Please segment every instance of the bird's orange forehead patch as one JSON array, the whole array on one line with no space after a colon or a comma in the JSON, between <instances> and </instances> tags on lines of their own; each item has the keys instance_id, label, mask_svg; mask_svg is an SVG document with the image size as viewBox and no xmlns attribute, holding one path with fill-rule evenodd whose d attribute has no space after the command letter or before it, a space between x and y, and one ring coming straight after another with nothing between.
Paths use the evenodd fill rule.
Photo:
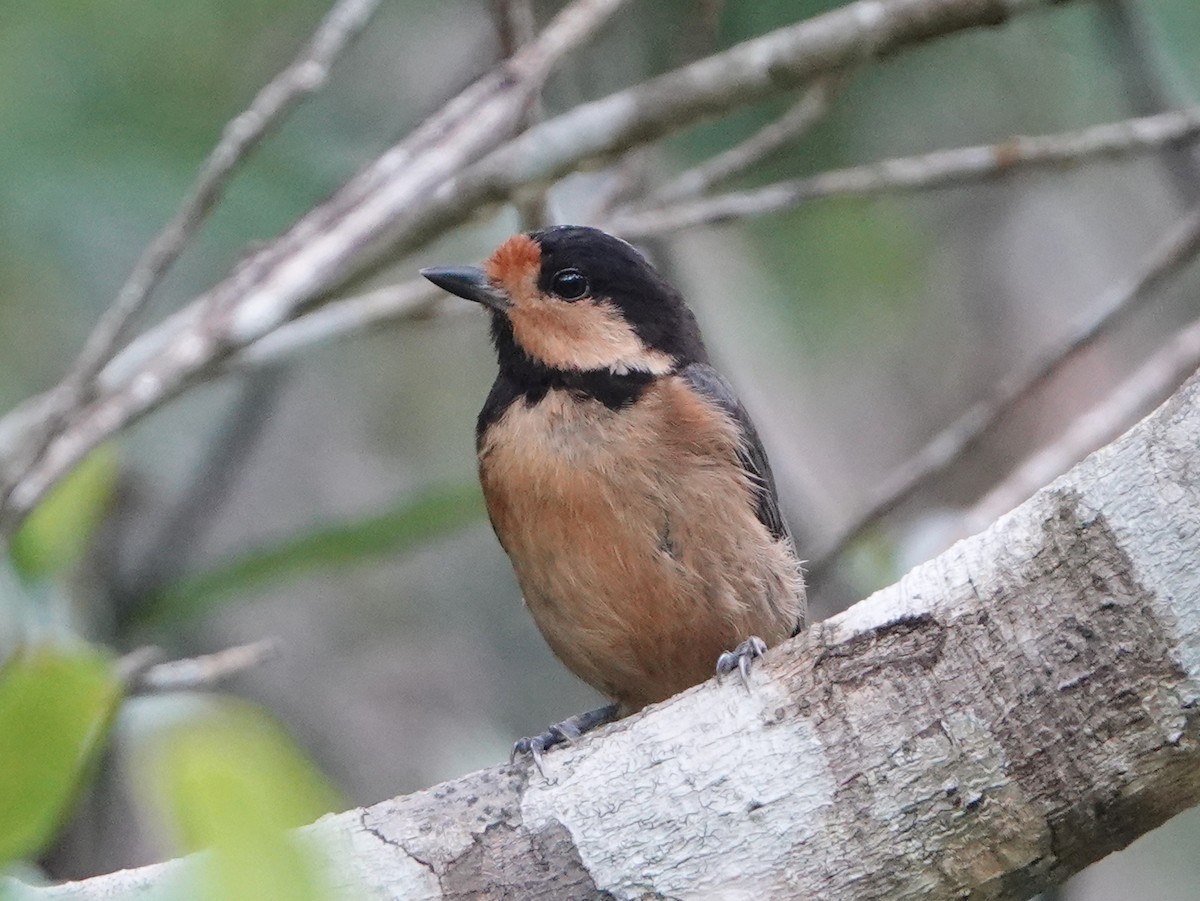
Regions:
<instances>
[{"instance_id":1,"label":"bird's orange forehead patch","mask_svg":"<svg viewBox=\"0 0 1200 901\"><path fill-rule=\"evenodd\" d=\"M524 234L516 234L504 241L485 263L485 272L492 282L508 290L510 294L523 293L522 289L529 290L536 282L541 264L541 250L536 241Z\"/></svg>"}]
</instances>

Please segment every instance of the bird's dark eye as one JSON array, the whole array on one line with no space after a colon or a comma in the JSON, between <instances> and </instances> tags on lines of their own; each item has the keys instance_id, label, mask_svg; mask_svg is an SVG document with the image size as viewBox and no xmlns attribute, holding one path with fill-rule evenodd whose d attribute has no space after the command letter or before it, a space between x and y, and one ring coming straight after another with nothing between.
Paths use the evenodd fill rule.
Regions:
<instances>
[{"instance_id":1,"label":"bird's dark eye","mask_svg":"<svg viewBox=\"0 0 1200 901\"><path fill-rule=\"evenodd\" d=\"M579 270L571 268L559 271L554 276L552 282L552 289L556 295L567 300L573 300L584 296L588 289L587 279Z\"/></svg>"}]
</instances>

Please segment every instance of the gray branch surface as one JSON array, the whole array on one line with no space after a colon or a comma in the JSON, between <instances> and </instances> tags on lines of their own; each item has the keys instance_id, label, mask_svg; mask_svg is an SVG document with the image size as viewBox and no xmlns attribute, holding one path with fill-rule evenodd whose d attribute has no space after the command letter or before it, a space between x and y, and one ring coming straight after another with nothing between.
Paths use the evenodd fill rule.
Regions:
<instances>
[{"instance_id":1,"label":"gray branch surface","mask_svg":"<svg viewBox=\"0 0 1200 901\"><path fill-rule=\"evenodd\" d=\"M707 683L546 757L546 780L525 764L488 769L416 794L326 818L303 832L326 852L339 883L374 898L837 899L851 901L1029 898L1200 801L1200 530L1200 376L1195 376L1158 411L995 524L857 605L767 654L749 694L734 680ZM184 860L31 893L37 899L147 898L178 882L194 863Z\"/></svg>"}]
</instances>

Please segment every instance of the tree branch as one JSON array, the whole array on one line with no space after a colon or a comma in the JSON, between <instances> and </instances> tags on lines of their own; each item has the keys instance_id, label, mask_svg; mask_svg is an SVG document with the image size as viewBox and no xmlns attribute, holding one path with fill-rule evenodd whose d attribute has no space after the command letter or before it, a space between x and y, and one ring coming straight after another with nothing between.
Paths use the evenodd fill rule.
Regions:
<instances>
[{"instance_id":1,"label":"tree branch","mask_svg":"<svg viewBox=\"0 0 1200 901\"><path fill-rule=\"evenodd\" d=\"M95 445L218 370L227 357L289 321L320 294L328 292L388 252L415 245L457 223L486 204L510 197L517 188L541 185L582 164L656 138L695 121L802 84L827 73L962 30L1000 24L1014 14L1053 3L1048 0L864 0L768 34L534 126L508 142L553 66L584 41L627 0L574 0L529 44L493 72L480 79L277 239L245 260L227 279L171 319L181 326L151 357L115 385L100 375L104 390L63 428L31 467L0 458L0 537L10 533L44 493ZM12 436L40 423L46 409L34 402L0 423L0 448L12 446Z\"/></svg>"},{"instance_id":2,"label":"tree branch","mask_svg":"<svg viewBox=\"0 0 1200 901\"><path fill-rule=\"evenodd\" d=\"M1071 165L1103 158L1112 159L1179 146L1200 139L1200 106L1165 113L1090 127L1082 130L1035 137L1013 137L1001 143L955 148L822 173L814 176L783 181L761 188L723 194L685 202L644 205L615 212L603 226L634 241L680 230L782 211L821 199L942 188L1044 168Z\"/></svg>"},{"instance_id":3,"label":"tree branch","mask_svg":"<svg viewBox=\"0 0 1200 901\"><path fill-rule=\"evenodd\" d=\"M941 475L986 437L1014 408L1153 295L1154 291L1200 254L1200 208L1187 215L1142 259L1134 275L1110 288L1089 312L1052 345L1044 348L1020 368L999 381L984 399L979 400L883 481L864 512L823 547L812 551L809 571L812 581L818 581L837 558L872 526Z\"/></svg>"},{"instance_id":4,"label":"tree branch","mask_svg":"<svg viewBox=\"0 0 1200 901\"><path fill-rule=\"evenodd\" d=\"M503 141L516 128L547 75L562 57L587 39L627 0L574 0L532 41L490 74L485 75L354 178L330 200L306 214L286 234L242 262L227 279L174 318L187 325L123 385L91 402L48 444L38 460L30 467L2 467L8 483L0 482L0 534L10 533L46 490L97 443L169 399L221 363L232 352L255 341L294 316L303 303L347 273L353 262L370 254L383 224L428 205L448 178Z\"/></svg>"},{"instance_id":5,"label":"tree branch","mask_svg":"<svg viewBox=\"0 0 1200 901\"><path fill-rule=\"evenodd\" d=\"M549 182L577 168L601 162L690 125L867 61L882 59L911 47L968 29L1000 25L1016 14L1068 0L860 0L803 22L784 27L602 99L586 103L530 129L464 171L442 188L438 203L425 210L404 240L410 247L463 220L482 205L502 201L519 187Z\"/></svg>"},{"instance_id":6,"label":"tree branch","mask_svg":"<svg viewBox=\"0 0 1200 901\"><path fill-rule=\"evenodd\" d=\"M379 5L379 0L338 0L294 61L268 83L255 97L249 107L226 125L221 138L204 163L190 191L172 219L144 250L112 305L104 312L62 382L43 400L36 427L25 430L18 445L9 450L18 469L30 465L44 452L47 443L69 416L92 395L92 381L117 350L135 317L147 304L155 289L222 197L225 188L239 165L254 151L264 138L304 97L322 88L335 61L365 26ZM0 477L0 501L6 486Z\"/></svg>"},{"instance_id":7,"label":"tree branch","mask_svg":"<svg viewBox=\"0 0 1200 901\"><path fill-rule=\"evenodd\" d=\"M828 112L837 79L831 75L816 80L787 111L742 142L677 175L651 193L647 204L660 205L702 195L715 186L745 172L799 138Z\"/></svg>"},{"instance_id":8,"label":"tree branch","mask_svg":"<svg viewBox=\"0 0 1200 901\"><path fill-rule=\"evenodd\" d=\"M1146 421L994 525L854 607L767 654L748 694L736 683L707 683L546 756L549 779L538 778L527 763L482 771L423 792L327 818L306 831L324 844L336 878L377 898L527 898L758 897L855 901L1026 898L1057 883L1200 800L1200 569L1200 375ZM97 900L122 889L162 890L187 878L187 860L30 892L31 898Z\"/></svg>"},{"instance_id":9,"label":"tree branch","mask_svg":"<svg viewBox=\"0 0 1200 901\"><path fill-rule=\"evenodd\" d=\"M958 525L958 538L985 529L992 522L1062 474L1088 454L1114 440L1131 425L1168 397L1192 373L1200 367L1200 320L1196 320L1173 336L1142 365L1093 408L1081 415L1055 440L1028 458L977 502Z\"/></svg>"},{"instance_id":10,"label":"tree branch","mask_svg":"<svg viewBox=\"0 0 1200 901\"><path fill-rule=\"evenodd\" d=\"M795 203L831 197L943 186L969 179L1009 174L1018 170L1156 150L1200 137L1200 107L1053 135L1013 139L1002 144L952 149L832 172L755 191L721 195L692 203L640 210L616 211L600 225L628 240L638 240L732 216L765 214L779 209L774 191L786 184L796 184ZM235 355L226 369L280 360L314 344L337 339L380 325L446 313L437 300L442 294L419 279L329 303L297 317ZM833 86L825 79L813 86L789 112L740 145L681 174L651 196L656 199L673 199L701 192L752 165L796 135L822 114ZM105 374L104 383L119 384L193 322L181 313L132 343Z\"/></svg>"},{"instance_id":11,"label":"tree branch","mask_svg":"<svg viewBox=\"0 0 1200 901\"><path fill-rule=\"evenodd\" d=\"M281 642L277 639L265 639L231 647L209 654L169 661L161 661L161 649L151 647L141 648L126 655L119 661L127 694L134 695L209 688L226 679L278 657L281 651Z\"/></svg>"},{"instance_id":12,"label":"tree branch","mask_svg":"<svg viewBox=\"0 0 1200 901\"><path fill-rule=\"evenodd\" d=\"M1167 76L1167 66L1159 45L1152 32L1147 10L1142 4L1126 0L1096 0L1096 29L1099 33L1101 48L1108 51L1111 68L1116 72L1131 112L1136 115L1146 115L1167 111L1182 102ZM1162 155L1161 163L1183 205L1188 207L1200 202L1200 159L1193 145L1178 147Z\"/></svg>"},{"instance_id":13,"label":"tree branch","mask_svg":"<svg viewBox=\"0 0 1200 901\"><path fill-rule=\"evenodd\" d=\"M935 187L1045 166L1152 151L1200 137L1200 107L1053 135L1013 139L1002 144L953 149L831 172L754 191L722 195L688 204L614 213L600 225L632 241L729 217L764 214L783 208L776 190L792 183L791 204L838 196ZM315 344L389 323L444 314L447 310L438 303L440 293L421 279L330 302L285 323L235 355L225 366L226 370L281 360ZM742 168L764 145L819 113L821 95L828 92L827 82L820 82L786 116L740 146L681 175L654 195L674 197L702 190ZM130 344L99 376L103 391L115 390L189 329L196 327L199 309L193 306L177 313ZM0 460L11 455L14 437L31 428L44 413L36 401L0 420Z\"/></svg>"},{"instance_id":14,"label":"tree branch","mask_svg":"<svg viewBox=\"0 0 1200 901\"><path fill-rule=\"evenodd\" d=\"M492 12L500 38L503 56L510 57L522 46L531 42L536 35L536 19L532 0L492 0ZM548 195L545 189L519 193L514 198L521 231L530 231L546 225L549 220ZM543 119L545 111L539 95L531 102L522 127L526 127Z\"/></svg>"},{"instance_id":15,"label":"tree branch","mask_svg":"<svg viewBox=\"0 0 1200 901\"><path fill-rule=\"evenodd\" d=\"M295 60L265 86L246 109L227 124L218 143L203 164L192 188L172 220L142 253L113 305L105 312L85 344L75 367L80 382L89 381L117 348L131 319L138 313L196 231L218 203L234 171L268 134L300 101L325 85L333 63L361 32L378 7L380 0L338 0Z\"/></svg>"}]
</instances>

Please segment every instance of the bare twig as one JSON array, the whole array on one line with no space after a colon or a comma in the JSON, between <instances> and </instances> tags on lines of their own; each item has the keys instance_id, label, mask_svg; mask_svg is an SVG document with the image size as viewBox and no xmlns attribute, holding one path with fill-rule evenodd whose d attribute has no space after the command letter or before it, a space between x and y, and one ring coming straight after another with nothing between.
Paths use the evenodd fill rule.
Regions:
<instances>
[{"instance_id":1,"label":"bare twig","mask_svg":"<svg viewBox=\"0 0 1200 901\"><path fill-rule=\"evenodd\" d=\"M74 376L85 382L112 356L131 319L139 312L174 261L220 199L234 170L259 144L267 133L305 97L325 85L334 62L366 25L381 0L338 0L296 58L257 94L246 110L227 124L218 143L203 164L194 185L171 221L143 252L113 305L104 313L76 361Z\"/></svg>"},{"instance_id":2,"label":"bare twig","mask_svg":"<svg viewBox=\"0 0 1200 901\"><path fill-rule=\"evenodd\" d=\"M357 298L334 302L296 319L237 355L234 362L237 367L280 359L309 345L349 334L358 329L452 310L436 305L440 293L416 281L374 291ZM1154 150L1175 143L1200 138L1200 108L1098 126L1091 129L1017 140L1029 156L1017 155L1004 165L1015 167L1050 163L1045 153L1057 154L1052 162L1060 165L1074 153L1080 162L1101 156ZM963 160L980 160L979 153L985 150L993 164L1002 152L1011 152L1017 145L1007 142L1001 145L941 151L933 154L895 160L889 163L832 172L802 181L811 182L828 179L829 192L818 196L835 196L843 192L831 188L835 183L856 187L851 193L867 193L868 180L880 190L894 189L894 185L886 184L885 169L901 174L922 171L932 180L938 173L947 178ZM707 169L719 156L686 174L668 185L679 184L672 192L702 190L710 183ZM648 236L636 220L622 216L602 225L631 240ZM807 94L793 110L809 106ZM724 165L712 169L711 175L717 178ZM741 156L742 144L730 151ZM653 235L661 232L657 226L649 230ZM989 174L980 168L978 178Z\"/></svg>"},{"instance_id":3,"label":"bare twig","mask_svg":"<svg viewBox=\"0 0 1200 901\"><path fill-rule=\"evenodd\" d=\"M1155 289L1176 274L1200 252L1200 210L1195 210L1174 226L1163 239L1147 253L1132 276L1109 289L1085 318L1074 324L1058 342L1039 351L1033 358L1003 380L891 475L878 490L864 512L824 547L811 551L810 576L816 582L847 547L881 519L934 480L989 434L1016 405L1023 401L1154 294Z\"/></svg>"},{"instance_id":4,"label":"bare twig","mask_svg":"<svg viewBox=\"0 0 1200 901\"><path fill-rule=\"evenodd\" d=\"M373 329L406 322L421 322L449 316L464 316L478 313L471 305L447 300L444 292L422 278L367 291L362 294L331 301L283 324L260 339L232 354L222 362L220 372L224 374L251 370L287 361L317 346L367 332ZM198 309L190 307L170 317L128 345L101 373L98 383L103 391L115 390L185 330L195 325ZM9 433L18 435L27 423L35 423L50 395L41 395L9 414L0 424L0 459Z\"/></svg>"},{"instance_id":5,"label":"bare twig","mask_svg":"<svg viewBox=\"0 0 1200 901\"><path fill-rule=\"evenodd\" d=\"M1093 408L1077 418L1061 436L1025 461L976 503L964 517L958 529L960 537L980 531L1001 515L1017 506L1038 490L1068 470L1090 453L1112 442L1135 422L1171 395L1200 365L1200 320L1196 320L1170 339L1145 363Z\"/></svg>"},{"instance_id":6,"label":"bare twig","mask_svg":"<svg viewBox=\"0 0 1200 901\"><path fill-rule=\"evenodd\" d=\"M439 293L415 282L370 292L362 296L329 304L279 327L283 335L267 335L238 356L239 364L279 359L288 351L301 349L310 339L315 342L349 333L355 329L420 316L423 306L431 310ZM1082 131L1022 139L1024 148L1049 148L1065 157L1051 160L1060 165L1075 152L1077 161L1122 153L1144 152L1200 137L1200 110L1192 109L1099 126ZM869 166L831 172L801 181L810 185L820 181L825 186L811 198L898 189L884 168L900 173L895 177L911 179L908 187L936 186L938 178L966 178L960 167L967 160L987 160L990 166L1015 146L1009 143L943 151ZM134 341L101 373L100 383L108 391L127 381L184 331L195 326L199 309L190 306ZM639 214L632 213L601 224L631 240L694 223L684 216L669 223L664 216L651 224ZM10 433L19 432L39 414L32 408L21 417L9 416L0 422L0 458L5 455L4 447ZM1051 161L1036 157L1027 163L1012 157L1005 158L1006 172L1024 165L1048 165ZM912 180L911 172L921 172L930 181L924 185ZM979 178L994 174L983 167L977 169Z\"/></svg>"},{"instance_id":7,"label":"bare twig","mask_svg":"<svg viewBox=\"0 0 1200 901\"><path fill-rule=\"evenodd\" d=\"M254 342L296 315L303 304L347 274L357 261L377 250L384 224L407 221L441 194L448 179L510 136L555 63L589 37L628 0L576 0L557 15L538 38L497 69L477 81L402 141L351 180L337 195L302 218L285 235L248 258L222 283L195 302L194 319L128 381L84 408L31 467L7 467L10 490L0 493L0 534L9 533L44 492L98 442L173 397L206 372L213 372L231 352Z\"/></svg>"},{"instance_id":8,"label":"bare twig","mask_svg":"<svg viewBox=\"0 0 1200 901\"><path fill-rule=\"evenodd\" d=\"M1077 131L1034 137L1015 137L1001 143L948 149L779 182L763 188L723 194L692 201L618 211L604 226L632 240L699 226L777 212L824 198L931 189L1009 175L1033 169L1077 164L1084 161L1153 152L1200 139L1200 106L1101 125Z\"/></svg>"},{"instance_id":9,"label":"bare twig","mask_svg":"<svg viewBox=\"0 0 1200 901\"><path fill-rule=\"evenodd\" d=\"M336 58L365 26L381 0L338 0L293 62L262 88L246 110L228 123L217 146L206 159L194 184L173 218L142 253L113 304L102 315L67 375L44 402L38 427L22 437L21 446L13 450L20 464L28 465L39 456L64 419L89 397L91 381L115 352L136 315L145 306L157 286L217 203L238 165L256 148L266 134L302 99L322 87Z\"/></svg>"},{"instance_id":10,"label":"bare twig","mask_svg":"<svg viewBox=\"0 0 1200 901\"><path fill-rule=\"evenodd\" d=\"M584 104L528 130L456 176L409 229L405 245L418 244L460 221L485 204L501 201L522 186L549 182L581 166L601 162L689 125L867 61L880 59L913 46L971 28L1001 24L1013 15L1068 0L907 0L887 4L874 0L859 0L838 9L774 31L609 96Z\"/></svg>"},{"instance_id":11,"label":"bare twig","mask_svg":"<svg viewBox=\"0 0 1200 901\"><path fill-rule=\"evenodd\" d=\"M334 302L278 327L279 334L267 334L236 355L232 368L278 359L311 343L345 335L362 328L424 315L423 310L434 310L437 292L415 282L376 291L349 300ZM980 178L995 173L996 162L1015 145L1005 144L945 151L876 165L832 172L801 181L812 186L821 182L821 190L809 189L810 198L897 189L896 179L907 179L906 188L935 186L940 178L959 180L966 178L962 166L969 160ZM1024 140L1023 147L1051 147L1064 158L1030 160L1029 164L1061 164L1074 152L1077 162L1096 155L1141 152L1193 139L1200 133L1200 111L1186 110L1073 132ZM178 312L128 345L98 376L99 388L106 392L118 390L200 321L201 306L193 305ZM694 216L668 217L666 210L644 214L630 214L602 224L631 240L696 223ZM14 441L48 415L47 395L25 404L0 421L0 460L13 460ZM1026 164L1014 157L1006 157L1005 172ZM744 197L765 192L749 192L731 197ZM716 196L711 203L720 204L724 199ZM761 204L754 212L769 212Z\"/></svg>"},{"instance_id":12,"label":"bare twig","mask_svg":"<svg viewBox=\"0 0 1200 901\"><path fill-rule=\"evenodd\" d=\"M205 688L280 656L282 644L278 639L271 638L229 648L210 654L159 663L163 653L158 648L140 648L123 657L119 664L129 695L135 695Z\"/></svg>"},{"instance_id":13,"label":"bare twig","mask_svg":"<svg viewBox=\"0 0 1200 901\"><path fill-rule=\"evenodd\" d=\"M785 113L739 144L679 174L651 193L647 202L653 204L664 204L702 195L717 185L747 171L803 135L827 112L837 79L831 75L815 81Z\"/></svg>"},{"instance_id":14,"label":"bare twig","mask_svg":"<svg viewBox=\"0 0 1200 901\"><path fill-rule=\"evenodd\" d=\"M353 297L331 302L280 327L229 358L226 364L229 369L253 368L282 361L314 346L366 331L379 326L407 321L422 321L449 315L477 314L478 310L467 304L445 300L445 293L422 278L378 289Z\"/></svg>"},{"instance_id":15,"label":"bare twig","mask_svg":"<svg viewBox=\"0 0 1200 901\"><path fill-rule=\"evenodd\" d=\"M472 165L470 158L497 135L499 124L516 122L533 89L505 96L517 73L542 75L555 60L584 38L616 7L579 1L498 74L482 80L303 219L284 236L238 269L227 281L171 319L171 329L149 334L100 374L105 391L40 466L31 471L8 466L9 480L23 483L0 516L0 527L9 529L48 487L99 441L173 397L190 383L218 371L227 355L262 338L296 315L304 303L389 246L411 246L462 218L484 203L508 196L518 187L546 182L572 166L644 143L687 123L877 55L970 27L991 24L1050 0L944 0L934 7L920 0L883 6L866 0L764 36L542 123ZM13 420L0 421L0 447L39 419L40 406L28 403ZM213 306L221 306L229 314L213 318ZM144 356L130 366L135 349Z\"/></svg>"},{"instance_id":16,"label":"bare twig","mask_svg":"<svg viewBox=\"0 0 1200 901\"><path fill-rule=\"evenodd\" d=\"M536 36L536 20L531 0L491 0L492 15L500 41L502 55L507 58L515 54L520 47L529 43Z\"/></svg>"},{"instance_id":17,"label":"bare twig","mask_svg":"<svg viewBox=\"0 0 1200 901\"><path fill-rule=\"evenodd\" d=\"M162 661L165 656L164 652L161 648L153 646L142 646L122 656L117 662L116 667L117 673L122 683L129 685L150 667Z\"/></svg>"},{"instance_id":18,"label":"bare twig","mask_svg":"<svg viewBox=\"0 0 1200 901\"><path fill-rule=\"evenodd\" d=\"M192 303L196 310L179 314L190 323L125 380L98 396L48 446L32 467L4 466L9 491L0 491L0 536L10 533L46 490L100 442L220 368L227 357L295 317L308 301L329 291L389 251L421 243L490 202L510 196L519 187L541 185L579 165L654 139L686 124L806 82L821 75L962 30L998 24L1015 13L1051 4L1052 0L907 0L887 4L865 0L774 32L534 126L504 145L555 63L590 36L627 0L575 0L531 43L495 71L480 79L277 239L244 261L226 280Z\"/></svg>"},{"instance_id":19,"label":"bare twig","mask_svg":"<svg viewBox=\"0 0 1200 901\"><path fill-rule=\"evenodd\" d=\"M522 47L533 41L536 36L536 21L532 0L493 0L492 7L504 56L511 57ZM544 188L536 190L517 192L513 199L521 229L528 232L549 222L548 192ZM544 117L544 107L539 94L530 104L524 123L525 128L539 121Z\"/></svg>"},{"instance_id":20,"label":"bare twig","mask_svg":"<svg viewBox=\"0 0 1200 901\"><path fill-rule=\"evenodd\" d=\"M957 30L994 22L1011 13L1043 4L1041 0L999 0L979 6L955 0L930 19L913 22L919 3L893 10L880 19L877 4L862 2L768 34L628 90L584 105L535 127L440 187L437 202L451 205L440 214L460 217L483 202L499 199L521 186L545 182L570 165L643 144L697 119L804 81L810 71L814 78L908 42L917 43ZM364 299L318 313L310 333L308 325L280 326L290 332L277 349L302 347L306 333L318 338L342 333L357 320L374 325L391 317L390 303ZM150 333L135 343L102 375L114 389L127 382L176 336L195 326L186 309L171 322L170 335ZM395 312L400 319L409 316L407 286L397 289ZM248 361L258 357L259 349L248 352ZM6 423L0 420L0 447ZM276 343L268 338L263 348Z\"/></svg>"}]
</instances>

